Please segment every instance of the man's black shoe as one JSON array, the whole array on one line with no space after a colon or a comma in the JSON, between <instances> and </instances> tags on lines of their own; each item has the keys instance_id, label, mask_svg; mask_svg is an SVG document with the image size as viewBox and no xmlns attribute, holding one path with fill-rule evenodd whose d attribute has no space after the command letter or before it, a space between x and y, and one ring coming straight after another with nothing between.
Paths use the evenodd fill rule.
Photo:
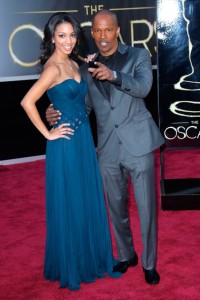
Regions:
<instances>
[{"instance_id":1,"label":"man's black shoe","mask_svg":"<svg viewBox=\"0 0 200 300\"><path fill-rule=\"evenodd\" d=\"M125 273L129 267L133 267L137 265L138 263L138 257L136 253L135 253L134 257L127 261L125 261L118 263L115 267L114 265L113 272L118 272Z\"/></svg>"},{"instance_id":2,"label":"man's black shoe","mask_svg":"<svg viewBox=\"0 0 200 300\"><path fill-rule=\"evenodd\" d=\"M157 271L156 270L156 269L147 270L143 268L143 270L145 274L145 279L147 283L151 284L155 284L159 283L160 279L160 277Z\"/></svg>"}]
</instances>

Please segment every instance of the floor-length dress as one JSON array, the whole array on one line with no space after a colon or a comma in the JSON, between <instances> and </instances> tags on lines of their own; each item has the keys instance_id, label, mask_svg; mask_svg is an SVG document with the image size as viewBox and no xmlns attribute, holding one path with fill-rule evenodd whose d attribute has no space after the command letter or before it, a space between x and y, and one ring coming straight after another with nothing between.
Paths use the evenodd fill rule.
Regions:
<instances>
[{"instance_id":1,"label":"floor-length dress","mask_svg":"<svg viewBox=\"0 0 200 300\"><path fill-rule=\"evenodd\" d=\"M106 272L109 276L118 277L121 275L112 272L113 266L116 262L113 257L111 241L106 209L104 200L96 155L92 136L87 112L84 100L87 88L85 81L81 79L80 83L73 79L67 79L59 84L51 88L47 92L48 96L54 107L62 112L61 120L57 123L70 123L70 127L74 129L74 134L70 140L62 138L51 141L47 141L46 162L46 244L44 270L44 274L45 278L53 281L57 280L60 281L60 287L67 287L71 290L80 289L80 282L92 282L99 277L104 277Z\"/></svg>"}]
</instances>

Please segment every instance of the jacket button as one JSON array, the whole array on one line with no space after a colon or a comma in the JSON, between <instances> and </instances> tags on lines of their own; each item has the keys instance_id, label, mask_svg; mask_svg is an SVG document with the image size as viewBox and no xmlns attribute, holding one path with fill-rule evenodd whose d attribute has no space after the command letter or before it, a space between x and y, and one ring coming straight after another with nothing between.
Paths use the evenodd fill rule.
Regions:
<instances>
[{"instance_id":1,"label":"jacket button","mask_svg":"<svg viewBox=\"0 0 200 300\"><path fill-rule=\"evenodd\" d=\"M114 108L112 105L111 107L110 107L112 111Z\"/></svg>"},{"instance_id":2,"label":"jacket button","mask_svg":"<svg viewBox=\"0 0 200 300\"><path fill-rule=\"evenodd\" d=\"M118 125L115 125L115 128L118 128Z\"/></svg>"}]
</instances>

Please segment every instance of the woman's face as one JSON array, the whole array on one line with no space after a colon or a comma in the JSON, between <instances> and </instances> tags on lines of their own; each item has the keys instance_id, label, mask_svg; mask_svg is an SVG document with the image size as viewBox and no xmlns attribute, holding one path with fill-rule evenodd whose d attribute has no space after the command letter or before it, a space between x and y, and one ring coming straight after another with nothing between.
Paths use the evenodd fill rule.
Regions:
<instances>
[{"instance_id":1,"label":"woman's face","mask_svg":"<svg viewBox=\"0 0 200 300\"><path fill-rule=\"evenodd\" d=\"M68 55L71 53L77 41L77 38L73 28L71 24L66 22L66 23L59 24L56 28L52 40L55 44L55 49L63 54Z\"/></svg>"}]
</instances>

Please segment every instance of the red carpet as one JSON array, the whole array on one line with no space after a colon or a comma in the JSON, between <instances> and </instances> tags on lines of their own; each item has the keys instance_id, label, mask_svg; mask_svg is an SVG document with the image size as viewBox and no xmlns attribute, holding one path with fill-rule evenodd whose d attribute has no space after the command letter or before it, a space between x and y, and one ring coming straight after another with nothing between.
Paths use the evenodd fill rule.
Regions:
<instances>
[{"instance_id":1,"label":"red carpet","mask_svg":"<svg viewBox=\"0 0 200 300\"><path fill-rule=\"evenodd\" d=\"M74 300L142 300L146 299L195 300L200 299L200 211L160 211L159 178L159 161L157 152L156 157L156 168L158 199L158 221L159 227L158 238L158 261L157 268L161 277L160 283L152 287L145 283L141 265L131 268L119 279L104 278L87 285L83 283L81 291L71 292L66 289L58 289L58 283L52 283L43 279L43 264L45 237L45 206L44 183L44 161L40 161L8 166L0 166L1 183L0 188L0 224L1 228L0 243L1 250L0 257L1 278L0 283L0 299L5 300L61 300L65 299ZM200 169L199 150L178 151L171 151L166 156L166 176L173 178L200 177ZM142 249L139 230L139 223L133 195L130 191L131 199L130 210L132 227L137 252L140 256ZM113 244L115 255L117 250Z\"/></svg>"}]
</instances>

